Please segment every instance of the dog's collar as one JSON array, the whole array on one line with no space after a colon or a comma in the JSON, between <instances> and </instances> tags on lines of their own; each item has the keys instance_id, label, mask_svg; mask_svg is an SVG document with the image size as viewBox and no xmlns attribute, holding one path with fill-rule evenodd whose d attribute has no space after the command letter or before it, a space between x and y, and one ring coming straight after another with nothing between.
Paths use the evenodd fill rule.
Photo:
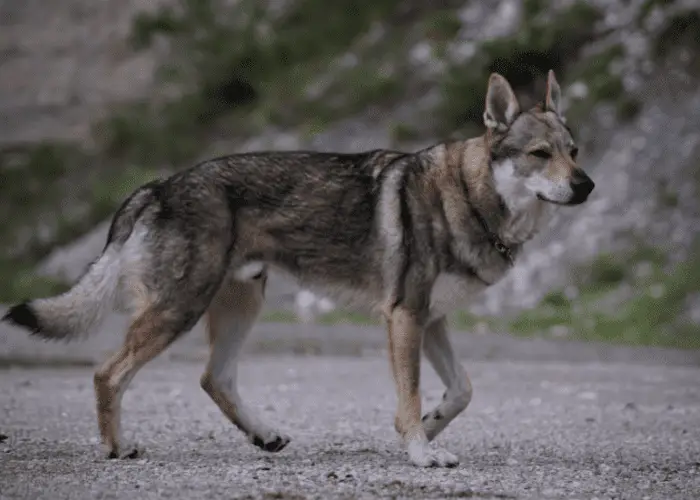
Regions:
<instances>
[{"instance_id":1,"label":"dog's collar","mask_svg":"<svg viewBox=\"0 0 700 500\"><path fill-rule=\"evenodd\" d=\"M508 262L510 266L514 266L514 258L512 249L504 243L500 237L495 232L491 231L485 218L476 207L472 207L474 213L479 223L486 234L490 242L497 252L503 256ZM489 170L492 170L492 143L493 139L491 130L489 129L484 137L484 144L487 154ZM498 204L501 211L507 210L504 200L499 196Z\"/></svg>"},{"instance_id":2,"label":"dog's collar","mask_svg":"<svg viewBox=\"0 0 700 500\"><path fill-rule=\"evenodd\" d=\"M472 207L474 215L486 234L490 242L497 252L503 256L512 267L514 264L514 259L512 249L503 242L501 238L488 227L488 223L484 217L476 207ZM502 205L502 199L501 201L501 207Z\"/></svg>"},{"instance_id":3,"label":"dog's collar","mask_svg":"<svg viewBox=\"0 0 700 500\"><path fill-rule=\"evenodd\" d=\"M491 231L485 218L475 205L471 201L469 195L470 190L464 175L464 171L460 168L459 173L459 181L463 190L467 195L467 203L469 207L489 239L489 241L499 254L501 254L508 262L512 267L514 264L514 259L512 251L495 232ZM508 210L507 209L503 199L499 195L498 200L498 209L502 211Z\"/></svg>"}]
</instances>

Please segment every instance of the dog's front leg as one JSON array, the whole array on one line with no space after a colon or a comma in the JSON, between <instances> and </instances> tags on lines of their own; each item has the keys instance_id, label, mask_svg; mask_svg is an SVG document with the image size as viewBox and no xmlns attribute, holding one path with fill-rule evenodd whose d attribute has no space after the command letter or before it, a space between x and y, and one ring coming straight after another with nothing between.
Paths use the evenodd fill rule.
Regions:
<instances>
[{"instance_id":1,"label":"dog's front leg","mask_svg":"<svg viewBox=\"0 0 700 500\"><path fill-rule=\"evenodd\" d=\"M423 344L424 351L428 360L445 385L446 389L442 402L438 404L436 408L423 416L424 429L429 440L433 440L461 413L466 409L472 399L472 386L468 375L460 363L448 337L446 322L444 317L431 323L425 330Z\"/></svg>"},{"instance_id":2,"label":"dog's front leg","mask_svg":"<svg viewBox=\"0 0 700 500\"><path fill-rule=\"evenodd\" d=\"M423 330L423 324L415 313L400 306L393 309L387 316L389 339L390 360L395 381L398 399L398 406L395 421L395 427L413 464L424 467L455 467L458 463L457 457L445 450L431 446L425 432L421 419L420 370L420 359Z\"/></svg>"}]
</instances>

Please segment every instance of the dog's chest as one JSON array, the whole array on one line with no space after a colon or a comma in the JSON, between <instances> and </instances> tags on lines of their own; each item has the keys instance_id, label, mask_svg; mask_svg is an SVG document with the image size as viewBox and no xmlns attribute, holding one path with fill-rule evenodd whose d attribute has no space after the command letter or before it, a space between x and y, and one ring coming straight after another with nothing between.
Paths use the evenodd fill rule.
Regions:
<instances>
[{"instance_id":1,"label":"dog's chest","mask_svg":"<svg viewBox=\"0 0 700 500\"><path fill-rule=\"evenodd\" d=\"M452 273L441 273L435 281L431 289L430 304L430 310L431 316L435 317L447 314L459 308L465 307L470 298L484 290L486 286L483 282L468 276Z\"/></svg>"}]
</instances>

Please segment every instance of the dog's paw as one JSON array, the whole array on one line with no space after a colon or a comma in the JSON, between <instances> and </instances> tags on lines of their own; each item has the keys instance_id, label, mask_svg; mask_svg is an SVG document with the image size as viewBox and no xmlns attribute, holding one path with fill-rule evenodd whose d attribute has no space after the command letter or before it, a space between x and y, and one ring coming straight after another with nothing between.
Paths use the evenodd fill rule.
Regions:
<instances>
[{"instance_id":1,"label":"dog's paw","mask_svg":"<svg viewBox=\"0 0 700 500\"><path fill-rule=\"evenodd\" d=\"M136 447L130 447L132 448L127 448L125 452L121 453L116 449L113 449L107 452L106 459L111 460L117 459L128 460L140 458L143 456L143 450Z\"/></svg>"},{"instance_id":2,"label":"dog's paw","mask_svg":"<svg viewBox=\"0 0 700 500\"><path fill-rule=\"evenodd\" d=\"M265 451L274 453L283 450L288 445L291 440L289 436L271 433L271 434L265 436L255 435L256 434L250 436L250 440L253 445Z\"/></svg>"},{"instance_id":3,"label":"dog's paw","mask_svg":"<svg viewBox=\"0 0 700 500\"><path fill-rule=\"evenodd\" d=\"M415 465L419 467L436 467L449 468L456 467L459 463L459 459L453 454L441 448L433 447L421 442L414 442L409 444L408 449L409 460Z\"/></svg>"},{"instance_id":4,"label":"dog's paw","mask_svg":"<svg viewBox=\"0 0 700 500\"><path fill-rule=\"evenodd\" d=\"M123 459L135 459L143 457L144 451L139 448L136 447L129 449L124 453L122 454L120 458Z\"/></svg>"}]
</instances>

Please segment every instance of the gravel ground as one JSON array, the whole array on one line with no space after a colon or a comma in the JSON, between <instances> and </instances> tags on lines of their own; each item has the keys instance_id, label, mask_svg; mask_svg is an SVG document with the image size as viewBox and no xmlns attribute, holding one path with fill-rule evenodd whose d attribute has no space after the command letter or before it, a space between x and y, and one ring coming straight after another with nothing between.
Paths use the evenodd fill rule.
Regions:
<instances>
[{"instance_id":1,"label":"gravel ground","mask_svg":"<svg viewBox=\"0 0 700 500\"><path fill-rule=\"evenodd\" d=\"M249 356L241 365L241 395L262 414L292 436L293 442L280 454L266 454L251 446L223 417L198 386L201 363L156 361L141 371L124 397L124 434L127 441L136 442L146 450L142 459L107 461L99 455L90 368L6 368L0 372L0 432L7 437L0 445L0 498L76 499L89 498L530 498L694 499L700 491L700 369L694 367L644 366L615 363L534 363L499 360L468 363L475 390L473 404L436 440L462 459L457 469L420 469L410 466L397 446L393 428L395 396L385 357L277 356ZM432 369L423 370L424 406L434 406L443 392Z\"/></svg>"}]
</instances>

